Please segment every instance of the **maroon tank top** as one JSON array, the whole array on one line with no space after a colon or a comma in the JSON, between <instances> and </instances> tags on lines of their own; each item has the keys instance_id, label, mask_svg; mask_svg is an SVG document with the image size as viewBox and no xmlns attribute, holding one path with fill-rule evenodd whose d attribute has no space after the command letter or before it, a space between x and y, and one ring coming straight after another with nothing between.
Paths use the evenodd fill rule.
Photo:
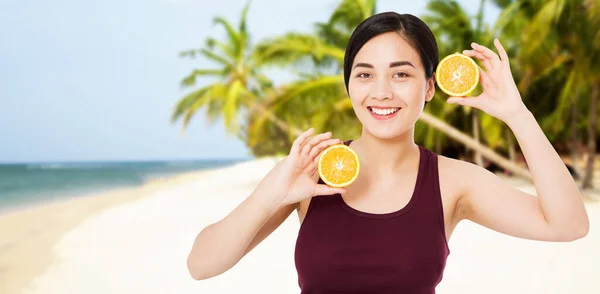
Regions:
<instances>
[{"instance_id":1,"label":"maroon tank top","mask_svg":"<svg viewBox=\"0 0 600 294\"><path fill-rule=\"evenodd\" d=\"M378 214L359 211L346 204L341 195L315 196L311 200L297 238L295 252L295 261L300 289L302 294L327 293L435 293L435 288L441 280L449 251L445 234L443 212L439 186L437 155L431 151L419 145L420 154L418 174L413 194L408 203L401 209L390 213ZM350 140L344 143L349 146Z\"/></svg>"}]
</instances>

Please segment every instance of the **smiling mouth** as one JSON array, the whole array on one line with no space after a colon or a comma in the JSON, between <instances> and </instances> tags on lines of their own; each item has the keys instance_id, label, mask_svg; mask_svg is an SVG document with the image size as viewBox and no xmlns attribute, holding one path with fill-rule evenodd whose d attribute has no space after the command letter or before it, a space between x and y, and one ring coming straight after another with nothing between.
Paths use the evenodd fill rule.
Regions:
<instances>
[{"instance_id":1,"label":"smiling mouth","mask_svg":"<svg viewBox=\"0 0 600 294\"><path fill-rule=\"evenodd\" d=\"M391 115L395 113L402 108L400 107L380 108L374 108L369 106L367 107L370 112L379 116L387 116Z\"/></svg>"}]
</instances>

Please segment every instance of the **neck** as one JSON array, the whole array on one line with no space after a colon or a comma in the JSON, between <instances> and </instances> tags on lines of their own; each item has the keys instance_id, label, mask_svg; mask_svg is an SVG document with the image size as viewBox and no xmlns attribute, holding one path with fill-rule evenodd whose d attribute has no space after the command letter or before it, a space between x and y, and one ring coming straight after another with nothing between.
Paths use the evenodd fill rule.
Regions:
<instances>
[{"instance_id":1,"label":"neck","mask_svg":"<svg viewBox=\"0 0 600 294\"><path fill-rule=\"evenodd\" d=\"M364 167L372 175L388 175L403 171L410 170L414 167L414 163L419 161L420 152L418 147L414 142L414 128L411 128L399 137L388 139L384 139L378 138L363 130L363 132L360 138L351 142L350 146L356 151L359 156L361 163L361 169Z\"/></svg>"}]
</instances>

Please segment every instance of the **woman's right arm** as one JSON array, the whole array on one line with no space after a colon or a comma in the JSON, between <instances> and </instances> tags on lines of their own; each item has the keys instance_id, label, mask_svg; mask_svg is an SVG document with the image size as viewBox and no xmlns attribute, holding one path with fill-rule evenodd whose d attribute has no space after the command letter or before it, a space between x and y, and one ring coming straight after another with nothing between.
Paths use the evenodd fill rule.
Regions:
<instances>
[{"instance_id":1,"label":"woman's right arm","mask_svg":"<svg viewBox=\"0 0 600 294\"><path fill-rule=\"evenodd\" d=\"M273 201L276 197L268 191L257 189L228 215L218 222L210 225L203 229L197 236L187 261L188 270L194 279L201 280L216 276L230 269L249 251L259 243L280 225L290 214L295 208L297 204L289 204L282 207ZM256 242L252 242L255 237L262 237Z\"/></svg>"},{"instance_id":2,"label":"woman's right arm","mask_svg":"<svg viewBox=\"0 0 600 294\"><path fill-rule=\"evenodd\" d=\"M245 255L269 235L286 219L302 200L307 199L315 195L331 195L345 192L344 188L331 188L325 185L317 184L316 167L316 162L321 151L329 146L341 143L339 139L330 139L331 133L319 134L308 140L312 132L312 127L295 140L289 155L274 167L263 179L248 197L223 219L204 228L197 236L187 260L188 269L192 277L197 280L205 279L216 276L230 269Z\"/></svg>"}]
</instances>

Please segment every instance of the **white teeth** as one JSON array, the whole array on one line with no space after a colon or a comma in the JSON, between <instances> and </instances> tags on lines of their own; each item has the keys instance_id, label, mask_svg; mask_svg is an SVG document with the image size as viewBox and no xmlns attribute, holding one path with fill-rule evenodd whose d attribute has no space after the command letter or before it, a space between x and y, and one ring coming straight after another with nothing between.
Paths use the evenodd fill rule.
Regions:
<instances>
[{"instance_id":1,"label":"white teeth","mask_svg":"<svg viewBox=\"0 0 600 294\"><path fill-rule=\"evenodd\" d=\"M369 107L370 111L378 115L388 115L394 113L401 108L386 108L388 109L373 108Z\"/></svg>"}]
</instances>

